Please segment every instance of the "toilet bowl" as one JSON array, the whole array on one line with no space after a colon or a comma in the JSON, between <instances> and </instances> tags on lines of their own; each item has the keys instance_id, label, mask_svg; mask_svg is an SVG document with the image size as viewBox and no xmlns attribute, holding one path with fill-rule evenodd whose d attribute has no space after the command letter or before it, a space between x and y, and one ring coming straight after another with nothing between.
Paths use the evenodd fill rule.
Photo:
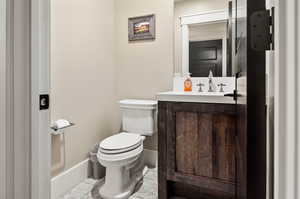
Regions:
<instances>
[{"instance_id":1,"label":"toilet bowl","mask_svg":"<svg viewBox=\"0 0 300 199\"><path fill-rule=\"evenodd\" d=\"M138 181L142 179L143 163L142 157L143 151L143 143L144 137L136 134L131 134L123 132L108 138L101 143L98 153L98 159L101 164L106 168L105 184L101 187L100 192L101 197L105 199L126 199L134 192L135 186Z\"/></svg>"},{"instance_id":2,"label":"toilet bowl","mask_svg":"<svg viewBox=\"0 0 300 199\"><path fill-rule=\"evenodd\" d=\"M118 133L103 140L100 144L97 156L99 161L106 169L105 184L100 188L99 192L100 196L105 199L128 199L135 189L136 184L143 178L143 169L145 169L143 151L143 143L146 138L145 136L151 136L156 130L156 110L157 102L148 100L122 100L120 103L122 111L122 124L124 132Z\"/></svg>"}]
</instances>

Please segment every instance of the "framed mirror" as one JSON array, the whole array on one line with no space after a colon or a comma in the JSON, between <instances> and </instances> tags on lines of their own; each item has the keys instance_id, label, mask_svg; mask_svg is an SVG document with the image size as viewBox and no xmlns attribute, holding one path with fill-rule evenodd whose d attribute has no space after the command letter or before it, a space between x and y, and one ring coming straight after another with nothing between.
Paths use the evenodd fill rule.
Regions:
<instances>
[{"instance_id":1,"label":"framed mirror","mask_svg":"<svg viewBox=\"0 0 300 199\"><path fill-rule=\"evenodd\" d=\"M183 76L190 73L192 77L206 77L209 75L209 71L212 71L215 77L224 77L233 76L232 66L231 61L232 57L230 48L232 45L231 37L229 29L231 25L230 20L231 16L228 1L226 0L218 2L216 6L203 12L203 1L199 0L177 0L174 4L175 39L175 74ZM199 12L197 9L199 6Z\"/></svg>"}]
</instances>

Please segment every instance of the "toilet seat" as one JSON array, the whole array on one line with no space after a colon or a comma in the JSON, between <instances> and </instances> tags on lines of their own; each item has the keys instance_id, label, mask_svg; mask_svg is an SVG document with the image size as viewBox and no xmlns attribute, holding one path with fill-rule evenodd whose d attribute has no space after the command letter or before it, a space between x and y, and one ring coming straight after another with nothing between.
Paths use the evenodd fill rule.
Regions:
<instances>
[{"instance_id":1,"label":"toilet seat","mask_svg":"<svg viewBox=\"0 0 300 199\"><path fill-rule=\"evenodd\" d=\"M138 157L143 151L143 145L140 145L140 146L132 150L120 153L111 154L105 153L99 150L97 155L98 159L102 165L111 164L117 165L122 164L128 165L127 164L126 162L131 160L132 158L134 159ZM105 162L107 163L104 163Z\"/></svg>"},{"instance_id":2,"label":"toilet seat","mask_svg":"<svg viewBox=\"0 0 300 199\"><path fill-rule=\"evenodd\" d=\"M113 155L116 154L120 154L128 152L134 150L138 148L142 145L143 141L143 136L136 134L135 134L123 132L118 134L117 134L107 138L103 140L100 144L99 151L104 154L109 154Z\"/></svg>"}]
</instances>

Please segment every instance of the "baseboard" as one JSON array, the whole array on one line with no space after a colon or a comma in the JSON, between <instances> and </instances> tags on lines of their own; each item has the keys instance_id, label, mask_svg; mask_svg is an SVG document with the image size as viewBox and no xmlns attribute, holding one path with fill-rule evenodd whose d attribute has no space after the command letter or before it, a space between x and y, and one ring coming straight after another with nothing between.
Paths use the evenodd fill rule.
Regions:
<instances>
[{"instance_id":1,"label":"baseboard","mask_svg":"<svg viewBox=\"0 0 300 199\"><path fill-rule=\"evenodd\" d=\"M77 185L84 181L88 177L89 173L89 160L87 159L85 160L66 171L51 179L51 199L56 199L64 195L65 194ZM152 150L144 149L144 156L145 164L150 167L152 167L152 168L157 166L157 151Z\"/></svg>"},{"instance_id":2,"label":"baseboard","mask_svg":"<svg viewBox=\"0 0 300 199\"><path fill-rule=\"evenodd\" d=\"M62 196L69 191L74 187L86 179L87 179L88 174L89 162L88 158L68 170L51 179L51 199L56 199Z\"/></svg>"},{"instance_id":3,"label":"baseboard","mask_svg":"<svg viewBox=\"0 0 300 199\"><path fill-rule=\"evenodd\" d=\"M148 166L154 168L152 167L157 167L157 151L152 150L144 149L144 156L145 164Z\"/></svg>"}]
</instances>

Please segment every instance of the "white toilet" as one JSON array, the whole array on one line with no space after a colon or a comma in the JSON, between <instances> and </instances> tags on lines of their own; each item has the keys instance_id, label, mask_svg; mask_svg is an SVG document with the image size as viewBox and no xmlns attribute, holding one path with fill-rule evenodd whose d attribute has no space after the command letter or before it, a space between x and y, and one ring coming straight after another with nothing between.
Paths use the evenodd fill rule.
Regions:
<instances>
[{"instance_id":1,"label":"white toilet","mask_svg":"<svg viewBox=\"0 0 300 199\"><path fill-rule=\"evenodd\" d=\"M157 130L156 119L157 121L157 101L145 100L122 100L120 103L120 107L122 111L122 127L123 131L117 134L107 138L101 142L97 156L99 161L106 169L105 183L100 189L100 196L105 199L127 199L133 192L137 183L143 178L144 161L143 160L143 141L145 140L145 136L152 136Z\"/></svg>"}]
</instances>

